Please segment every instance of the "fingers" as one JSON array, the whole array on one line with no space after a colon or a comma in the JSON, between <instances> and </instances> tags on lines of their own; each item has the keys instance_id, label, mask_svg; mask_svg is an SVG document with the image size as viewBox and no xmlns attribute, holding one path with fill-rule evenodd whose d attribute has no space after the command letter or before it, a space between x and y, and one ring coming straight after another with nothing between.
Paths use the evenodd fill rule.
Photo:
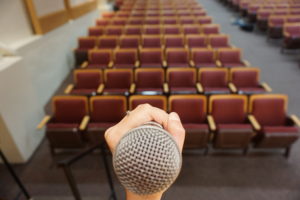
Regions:
<instances>
[{"instance_id":1,"label":"fingers","mask_svg":"<svg viewBox=\"0 0 300 200\"><path fill-rule=\"evenodd\" d=\"M182 152L185 136L185 129L183 127L179 117L177 113L173 112L169 114L168 121L168 125L166 130L172 135L179 147Z\"/></svg>"}]
</instances>

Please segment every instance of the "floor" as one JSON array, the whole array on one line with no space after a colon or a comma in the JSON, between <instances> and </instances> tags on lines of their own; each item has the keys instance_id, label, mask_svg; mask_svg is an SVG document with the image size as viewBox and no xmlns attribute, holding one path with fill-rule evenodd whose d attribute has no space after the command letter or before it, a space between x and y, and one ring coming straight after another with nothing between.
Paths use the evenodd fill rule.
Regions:
<instances>
[{"instance_id":1,"label":"floor","mask_svg":"<svg viewBox=\"0 0 300 200\"><path fill-rule=\"evenodd\" d=\"M230 200L234 199L245 200L300 200L300 194L300 146L300 141L293 146L290 158L286 159L281 155L282 151L263 151L251 150L249 156L243 156L237 151L222 152L216 151L211 151L209 156L204 156L200 150L184 152L183 168L180 175L175 183L165 194L164 199L180 200L184 199L193 200ZM261 68L261 79L269 83L275 93L289 94L289 112L300 115L300 109L299 105L300 99L299 91L300 87L300 80L299 57L296 53L280 54L280 41L266 41L266 36L258 31L251 33L241 31L236 27L231 25L231 21L236 15L216 0L198 0L213 18L215 23L221 24L221 31L230 35L232 44L243 49L244 57L253 65ZM64 176L62 169L56 167L50 155L46 140L44 141L28 164L14 166L20 176L33 197L38 200L70 200L74 199ZM102 161L99 153L95 152L73 166L74 173L84 200L108 199L109 190ZM0 165L0 199L7 200L15 199L19 191L4 167ZM114 177L118 199L124 199L123 189ZM55 160L60 160L73 154L71 152L57 156Z\"/></svg>"}]
</instances>

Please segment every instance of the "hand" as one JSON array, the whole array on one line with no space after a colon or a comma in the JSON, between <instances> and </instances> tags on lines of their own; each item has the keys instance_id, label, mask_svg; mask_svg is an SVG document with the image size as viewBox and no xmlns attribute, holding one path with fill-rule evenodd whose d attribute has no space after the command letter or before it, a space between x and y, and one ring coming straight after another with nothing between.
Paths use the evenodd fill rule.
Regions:
<instances>
[{"instance_id":1,"label":"hand","mask_svg":"<svg viewBox=\"0 0 300 200\"><path fill-rule=\"evenodd\" d=\"M123 136L130 130L146 123L150 121L154 121L162 125L166 131L167 131L172 135L178 146L181 152L182 152L183 145L185 136L185 131L182 125L179 117L177 113L173 112L169 114L162 110L152 106L148 104L144 104L137 107L137 108L130 112L130 114L126 116L116 125L108 129L105 133L105 139L112 153L114 153L116 146ZM127 200L157 200L161 199L161 197L164 191L155 194L144 196L146 195L140 196L135 194L129 191L126 191Z\"/></svg>"}]
</instances>

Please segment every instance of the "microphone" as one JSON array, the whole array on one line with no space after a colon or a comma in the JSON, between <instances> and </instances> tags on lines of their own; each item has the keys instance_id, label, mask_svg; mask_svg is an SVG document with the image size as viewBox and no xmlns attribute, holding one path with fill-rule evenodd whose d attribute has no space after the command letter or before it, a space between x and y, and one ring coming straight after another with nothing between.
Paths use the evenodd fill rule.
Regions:
<instances>
[{"instance_id":1,"label":"microphone","mask_svg":"<svg viewBox=\"0 0 300 200\"><path fill-rule=\"evenodd\" d=\"M122 137L116 148L116 150L113 156L113 164L114 170L119 180L124 187L135 194L142 195L148 195L163 191L169 187L176 179L181 169L182 161L182 157L178 145L170 134L163 129L161 125L155 122L149 122L131 130Z\"/></svg>"}]
</instances>

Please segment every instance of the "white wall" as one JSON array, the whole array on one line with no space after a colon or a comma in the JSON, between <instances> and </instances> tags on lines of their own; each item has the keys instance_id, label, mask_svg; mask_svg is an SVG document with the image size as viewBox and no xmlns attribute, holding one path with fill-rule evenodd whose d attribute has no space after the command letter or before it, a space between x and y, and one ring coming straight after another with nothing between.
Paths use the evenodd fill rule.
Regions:
<instances>
[{"instance_id":1,"label":"white wall","mask_svg":"<svg viewBox=\"0 0 300 200\"><path fill-rule=\"evenodd\" d=\"M22 40L29 37L33 36L31 25L29 20L28 19L26 9L22 0L0 0L0 25L1 29L0 34L0 42L1 42L7 45L10 45L14 43L19 40Z\"/></svg>"}]
</instances>

